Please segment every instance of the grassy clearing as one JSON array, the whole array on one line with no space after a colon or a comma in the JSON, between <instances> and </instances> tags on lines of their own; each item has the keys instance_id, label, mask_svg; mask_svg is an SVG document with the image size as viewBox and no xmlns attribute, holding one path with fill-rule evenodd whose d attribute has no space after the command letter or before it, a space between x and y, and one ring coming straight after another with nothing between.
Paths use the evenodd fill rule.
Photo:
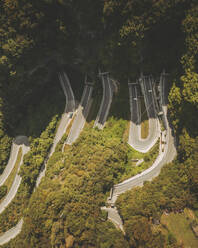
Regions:
<instances>
[{"instance_id":1,"label":"grassy clearing","mask_svg":"<svg viewBox=\"0 0 198 248\"><path fill-rule=\"evenodd\" d=\"M147 114L144 100L145 99L141 98L141 138L145 139L146 138L148 137L149 127L149 123Z\"/></svg>"},{"instance_id":2,"label":"grassy clearing","mask_svg":"<svg viewBox=\"0 0 198 248\"><path fill-rule=\"evenodd\" d=\"M141 137L142 139L146 139L148 136L149 125L149 121L147 120L143 120L145 121L141 122Z\"/></svg>"},{"instance_id":3,"label":"grassy clearing","mask_svg":"<svg viewBox=\"0 0 198 248\"><path fill-rule=\"evenodd\" d=\"M7 192L9 192L10 189L13 183L13 182L18 170L22 157L22 148L20 147L17 157L17 159L15 163L14 167L11 173L7 179L4 184L7 188ZM2 198L1 200L3 200Z\"/></svg>"},{"instance_id":4,"label":"grassy clearing","mask_svg":"<svg viewBox=\"0 0 198 248\"><path fill-rule=\"evenodd\" d=\"M163 214L161 218L161 225L162 231L163 233L167 233L173 235L179 244L186 248L197 248L198 246L198 240L195 236L191 228L190 224L194 219L195 217L191 209L185 209L183 213L171 213L168 215Z\"/></svg>"}]
</instances>

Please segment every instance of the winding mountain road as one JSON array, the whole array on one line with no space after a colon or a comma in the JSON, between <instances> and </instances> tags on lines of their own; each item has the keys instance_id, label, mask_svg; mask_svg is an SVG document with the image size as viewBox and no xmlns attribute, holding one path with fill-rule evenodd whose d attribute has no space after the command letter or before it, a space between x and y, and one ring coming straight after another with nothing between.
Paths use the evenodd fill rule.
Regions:
<instances>
[{"instance_id":1,"label":"winding mountain road","mask_svg":"<svg viewBox=\"0 0 198 248\"><path fill-rule=\"evenodd\" d=\"M165 75L161 75L160 84L160 93L165 95L161 97L161 103L164 115L164 120L166 123L166 129L163 133L162 137L165 137L165 142L164 151L160 148L160 153L156 160L150 168L135 176L125 181L114 186L111 192L111 196L108 200L108 203L114 205L118 196L123 193L137 186L142 186L145 181L150 181L159 174L161 169L164 164L171 162L174 158L176 154L176 150L175 145L174 138L171 127L169 125L167 117L167 96L165 93L165 84L166 80L164 80ZM13 238L20 233L23 223L23 219L21 219L16 226L12 228L0 236L0 245L4 244L8 242ZM108 99L107 103L104 103L105 99L102 100L100 115L99 113L98 123L102 123L100 121L101 119L104 125L109 109L111 103L113 93L109 87L109 93L104 95L109 98L110 97L111 99ZM108 218L117 226L124 232L123 225L122 221L116 208L108 208L104 207L101 209L108 211ZM65 123L64 115L63 113L59 127L55 136L54 142L50 151L49 157L51 156L54 150L56 145L64 133L65 125L61 123ZM66 95L66 106L69 99L70 104L69 108L67 105L64 110L75 109L74 98L72 101L68 95ZM85 95L89 98L91 89L86 89L86 91L83 95L82 105L87 105ZM13 156L13 160L17 161L16 160L16 154L11 152L11 156ZM62 77L61 84L64 90L65 88ZM11 169L7 170L7 174L9 174ZM108 111L104 111L107 107ZM37 187L40 182L35 186ZM107 82L107 85L111 86ZM26 151L24 149L24 154ZM41 180L43 176L39 179ZM66 93L66 89L64 92Z\"/></svg>"},{"instance_id":2,"label":"winding mountain road","mask_svg":"<svg viewBox=\"0 0 198 248\"><path fill-rule=\"evenodd\" d=\"M99 111L96 118L94 125L94 127L98 127L99 129L103 129L104 126L107 119L107 118L110 108L113 96L114 86L112 80L110 80L108 71L103 73L100 73L99 76L101 76L102 80L103 91L103 95Z\"/></svg>"}]
</instances>

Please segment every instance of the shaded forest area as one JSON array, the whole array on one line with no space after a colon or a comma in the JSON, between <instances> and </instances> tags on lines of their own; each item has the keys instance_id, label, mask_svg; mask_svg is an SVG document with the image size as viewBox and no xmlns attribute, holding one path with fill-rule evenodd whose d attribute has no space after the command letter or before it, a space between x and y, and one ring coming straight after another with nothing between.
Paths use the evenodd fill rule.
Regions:
<instances>
[{"instance_id":1,"label":"shaded forest area","mask_svg":"<svg viewBox=\"0 0 198 248\"><path fill-rule=\"evenodd\" d=\"M196 0L96 0L73 1L59 0L1 0L0 6L0 171L3 171L9 156L12 138L19 134L29 135L31 143L31 150L27 155L21 170L23 182L15 199L3 214L0 221L1 232L17 223L21 215L26 216L22 234L5 247L102 247L132 247L167 247L171 248L182 247L175 239L165 235L161 231L153 232L153 221L159 220L164 211L179 211L187 207L196 211L198 207L198 118L198 4ZM100 206L104 205L111 186L119 181L127 163L126 146L122 141L124 126L121 114L113 114L117 122L112 121L103 134L88 127L74 145L62 154L60 144L49 163L46 179L36 192L32 194L36 178L52 142L58 119L64 108L64 99L56 74L61 66L66 66L72 78L79 82L72 85L76 94L81 90L85 72L94 82L99 68L110 71L112 76L120 82L120 87L124 97L128 99L126 93L128 79L135 80L142 70L145 74L158 75L164 68L169 72L171 85L169 97L169 116L178 141L178 155L176 160L162 169L162 173L152 182L146 182L144 186L130 191L120 196L117 204L124 222L126 236L116 230L112 224L106 221L106 215L100 211ZM125 109L126 100L118 107ZM87 154L91 154L88 162Z\"/></svg>"}]
</instances>

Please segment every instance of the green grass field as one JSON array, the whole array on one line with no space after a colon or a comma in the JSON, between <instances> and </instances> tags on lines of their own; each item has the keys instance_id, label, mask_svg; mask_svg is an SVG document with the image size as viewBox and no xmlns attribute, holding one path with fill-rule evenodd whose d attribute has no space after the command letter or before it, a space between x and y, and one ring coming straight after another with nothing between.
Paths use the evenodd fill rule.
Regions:
<instances>
[{"instance_id":1,"label":"green grass field","mask_svg":"<svg viewBox=\"0 0 198 248\"><path fill-rule=\"evenodd\" d=\"M169 232L176 238L177 242L185 248L197 248L198 246L198 240L195 236L191 228L190 224L195 217L192 211L188 209L185 209L183 213L171 213L168 215L163 214L161 218L161 223L163 227L163 229L167 229L168 233Z\"/></svg>"}]
</instances>

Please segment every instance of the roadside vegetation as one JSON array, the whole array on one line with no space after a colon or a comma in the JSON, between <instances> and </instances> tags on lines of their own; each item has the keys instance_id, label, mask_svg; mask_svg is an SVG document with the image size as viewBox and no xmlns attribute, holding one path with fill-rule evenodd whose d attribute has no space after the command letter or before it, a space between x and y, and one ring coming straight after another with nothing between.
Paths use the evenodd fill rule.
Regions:
<instances>
[{"instance_id":1,"label":"roadside vegetation","mask_svg":"<svg viewBox=\"0 0 198 248\"><path fill-rule=\"evenodd\" d=\"M5 129L4 117L2 111L3 105L3 101L0 95L0 173L2 173L8 161L9 156L11 148L11 138L6 134Z\"/></svg>"},{"instance_id":2,"label":"roadside vegetation","mask_svg":"<svg viewBox=\"0 0 198 248\"><path fill-rule=\"evenodd\" d=\"M50 147L52 144L56 128L56 125L58 117L56 115L52 120L47 127L45 131L43 131L40 138L34 139L31 144L31 148L29 152L24 156L23 164L20 170L20 174L22 177L22 181L20 185L17 193L14 199L4 211L1 215L0 222L0 233L4 232L15 225L21 219L28 204L30 197L32 193L38 176L41 168L48 154Z\"/></svg>"},{"instance_id":3,"label":"roadside vegetation","mask_svg":"<svg viewBox=\"0 0 198 248\"><path fill-rule=\"evenodd\" d=\"M100 207L105 205L108 196L111 188L115 184L137 173L139 169L131 165L131 157L133 153L129 145L123 142L123 137L126 127L127 121L111 117L106 124L104 130L93 129L93 122L87 123L79 138L72 146L66 146L63 154L62 147L65 137L59 143L55 152L49 160L46 175L40 186L32 196L25 212L25 222L23 227L23 231L10 247L17 247L23 239L23 235L30 238L23 242L23 247L28 247L29 243L33 247L37 247L37 243L42 247L66 245L70 238L73 243L74 247L89 246L93 245L110 247L114 243L128 247L127 242L120 231L117 231L113 225L108 222L106 216L101 212ZM35 234L39 232L39 237ZM105 229L105 238L103 239Z\"/></svg>"}]
</instances>

